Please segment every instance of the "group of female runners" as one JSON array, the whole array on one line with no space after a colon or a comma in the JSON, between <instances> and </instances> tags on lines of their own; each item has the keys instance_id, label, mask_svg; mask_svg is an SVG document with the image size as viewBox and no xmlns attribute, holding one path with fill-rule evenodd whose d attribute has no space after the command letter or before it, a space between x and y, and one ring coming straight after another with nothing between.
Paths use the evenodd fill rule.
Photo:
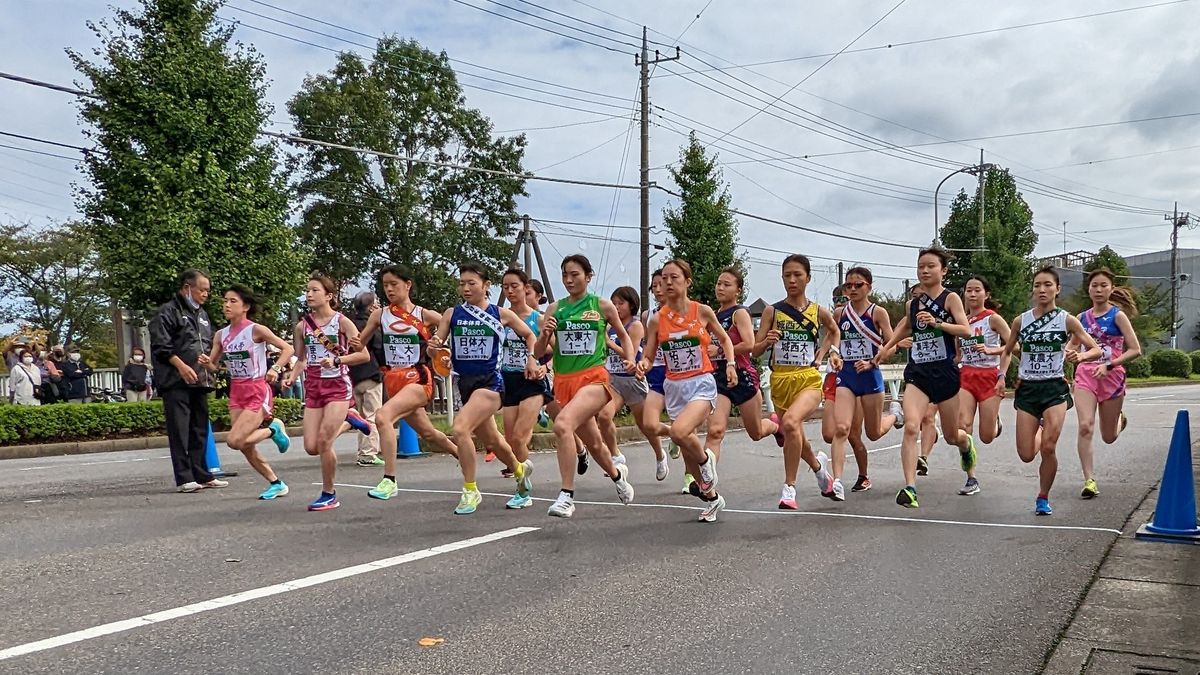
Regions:
<instances>
[{"instance_id":1,"label":"group of female runners","mask_svg":"<svg viewBox=\"0 0 1200 675\"><path fill-rule=\"evenodd\" d=\"M304 447L321 461L323 488L308 510L336 509L334 437L362 420L347 416L353 395L347 368L370 358L364 346L377 331L382 336L386 401L375 417L382 447L396 447L396 422L405 420L423 440L458 458L464 480L456 514L473 514L483 499L476 481L476 438L500 460L516 488L505 508L522 509L532 505L531 436L538 419L552 418L561 487L548 515L570 518L575 512L574 483L593 460L612 481L619 500L628 505L636 496L618 445L614 418L627 406L655 454L657 481L669 475L669 457L684 459L684 490L704 503L699 520L713 523L726 504L718 488L717 467L730 413L736 406L751 440L771 437L783 448L784 482L778 508L797 510L795 485L801 461L813 472L820 495L842 502L846 444L853 448L858 474L852 493L872 489L862 435L877 441L892 427L904 429L900 455L905 481L895 500L904 507L918 508L916 475L926 475L940 415L942 436L958 449L967 481L959 494L977 494L975 420L981 442L990 443L1002 433L999 413L1009 362L1018 354L1016 448L1024 463L1041 457L1035 513L1050 514L1049 493L1057 471L1056 447L1067 410L1077 404L1084 499L1100 494L1093 475L1092 446L1097 411L1103 440L1112 444L1123 428L1124 363L1141 352L1129 319L1135 312L1130 294L1108 270L1096 270L1086 280L1093 307L1075 317L1056 307L1060 279L1051 267L1034 274L1033 307L1008 324L997 313L986 279L971 277L960 295L943 287L947 254L929 248L918 255L918 284L894 330L886 310L871 302L872 273L862 266L849 269L832 310L809 299L810 263L803 255L791 255L781 263L786 298L766 308L756 332L750 312L738 302L745 284L739 269L723 269L716 283L717 309L690 299L694 272L686 260L669 260L653 277L654 308L640 309L637 291L621 286L606 300L589 291L594 269L584 255L568 255L560 265L567 296L542 311L542 288L521 269L508 269L500 281L507 308L489 302L491 280L485 268L467 263L458 269L461 304L440 313L414 304L413 276L402 266L387 266L376 277L388 303L372 313L362 331L335 309L337 286L326 276L314 274L304 290L309 313L294 327L294 348L253 319L257 303L250 290L235 284L223 296L227 321L201 365L213 369L223 357L231 374L231 445L270 483L261 500L286 496L288 489L257 450L257 443L271 439L282 453L290 446L283 424L272 418L270 383L281 377L285 387L305 372ZM453 370L461 403L450 438L433 426L425 410L433 398L434 376ZM887 403L880 366L899 349L910 349L903 399ZM803 424L825 399L823 434L833 456L814 451ZM384 452L383 478L368 496L385 501L397 493L395 454ZM759 376L751 358L765 356L770 366L770 395L776 412L764 418ZM292 368L266 368L265 347L278 346L284 365L294 351L301 357ZM1076 364L1074 397L1066 378L1066 364ZM823 381L818 368L828 357L829 374Z\"/></svg>"}]
</instances>

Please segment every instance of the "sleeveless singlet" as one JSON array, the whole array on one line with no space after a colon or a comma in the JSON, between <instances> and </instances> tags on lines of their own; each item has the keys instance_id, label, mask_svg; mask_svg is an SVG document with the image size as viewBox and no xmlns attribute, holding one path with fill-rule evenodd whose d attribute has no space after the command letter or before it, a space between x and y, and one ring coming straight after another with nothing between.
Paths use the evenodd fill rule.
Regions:
<instances>
[{"instance_id":1,"label":"sleeveless singlet","mask_svg":"<svg viewBox=\"0 0 1200 675\"><path fill-rule=\"evenodd\" d=\"M633 376L625 370L623 363L623 352L615 351L610 348L607 352L606 363L606 368L611 375L617 377L631 377ZM619 347L621 342L617 339L615 329L609 326L607 334ZM639 345L634 361L638 361L642 358L643 350ZM624 326L627 333L629 328L637 319L631 318Z\"/></svg>"},{"instance_id":2,"label":"sleeveless singlet","mask_svg":"<svg viewBox=\"0 0 1200 675\"><path fill-rule=\"evenodd\" d=\"M1032 309L1021 315L1021 329L1018 338L1021 348L1021 356L1019 368L1019 376L1022 380L1041 381L1064 379L1064 357L1068 336L1066 325L1067 313L1058 307L1035 319Z\"/></svg>"},{"instance_id":3,"label":"sleeveless singlet","mask_svg":"<svg viewBox=\"0 0 1200 675\"><path fill-rule=\"evenodd\" d=\"M380 318L380 325L385 363L383 365L388 368L400 368L413 367L425 363L427 359L426 349L427 341L419 328L397 314L389 305L383 309ZM415 306L409 315L419 323L423 321L423 308Z\"/></svg>"},{"instance_id":4,"label":"sleeveless singlet","mask_svg":"<svg viewBox=\"0 0 1200 675\"><path fill-rule=\"evenodd\" d=\"M319 365L321 360L338 356L331 352L313 335L313 331L305 320L301 322L304 332L304 341L306 356L306 377L329 379L348 376L348 368L344 365L331 368L323 368ZM345 353L349 343L340 330L341 313L335 312L332 318L327 323L318 326L317 330L325 335Z\"/></svg>"},{"instance_id":5,"label":"sleeveless singlet","mask_svg":"<svg viewBox=\"0 0 1200 675\"><path fill-rule=\"evenodd\" d=\"M726 310L717 311L716 315L719 322L729 336L732 343L735 347L743 342L743 338L735 325L733 317L739 309L746 309L744 305L738 304ZM750 355L747 353L736 355L735 365L739 370L750 371L755 371ZM729 359L718 344L718 353L716 360L722 364Z\"/></svg>"},{"instance_id":6,"label":"sleeveless singlet","mask_svg":"<svg viewBox=\"0 0 1200 675\"><path fill-rule=\"evenodd\" d=\"M246 320L235 334L233 325L220 330L216 339L220 341L224 358L230 378L236 381L264 379L267 372L266 343L254 342L253 333L256 323Z\"/></svg>"},{"instance_id":7,"label":"sleeveless singlet","mask_svg":"<svg viewBox=\"0 0 1200 675\"><path fill-rule=\"evenodd\" d=\"M590 293L574 303L568 298L560 302L555 313L557 323L554 356L554 367L557 374L570 374L605 365L607 347L602 337L605 333L606 321L600 310L600 298Z\"/></svg>"},{"instance_id":8,"label":"sleeveless singlet","mask_svg":"<svg viewBox=\"0 0 1200 675\"><path fill-rule=\"evenodd\" d=\"M858 315L850 304L845 305L842 310L839 324L841 335L839 350L844 363L853 366L853 362L873 359L877 353L882 339L879 334L873 318L876 305L872 302L862 315Z\"/></svg>"},{"instance_id":9,"label":"sleeveless singlet","mask_svg":"<svg viewBox=\"0 0 1200 675\"><path fill-rule=\"evenodd\" d=\"M497 372L499 365L500 343L504 329L500 320L499 307L490 303L485 310L475 307L468 309L462 303L453 309L451 321L450 343L452 364L455 372L464 377L475 377ZM478 318L476 312L489 318L490 320Z\"/></svg>"},{"instance_id":10,"label":"sleeveless singlet","mask_svg":"<svg viewBox=\"0 0 1200 675\"><path fill-rule=\"evenodd\" d=\"M708 347L711 342L709 335L700 318L699 305L698 301L690 300L686 315L681 315L673 309L664 306L659 313L656 340L663 353L667 369L666 378L672 380L681 380L712 372L713 368L708 356Z\"/></svg>"},{"instance_id":11,"label":"sleeveless singlet","mask_svg":"<svg viewBox=\"0 0 1200 675\"><path fill-rule=\"evenodd\" d=\"M524 339L520 337L510 328L506 327L505 331L500 360L500 369L505 372L523 372L529 353L528 347ZM524 321L536 337L540 329L540 322L541 312L534 309Z\"/></svg>"},{"instance_id":12,"label":"sleeveless singlet","mask_svg":"<svg viewBox=\"0 0 1200 675\"><path fill-rule=\"evenodd\" d=\"M913 363L922 366L941 363L955 367L954 360L955 354L954 337L946 333L938 325L920 323L916 317L919 312L926 310L944 323L954 323L953 316L944 308L950 291L944 290L935 300L923 293L911 302L908 316L912 330L913 343L910 356Z\"/></svg>"},{"instance_id":13,"label":"sleeveless singlet","mask_svg":"<svg viewBox=\"0 0 1200 675\"><path fill-rule=\"evenodd\" d=\"M1125 348L1125 337L1116 323L1116 317L1120 310L1115 304L1109 311L1099 317L1095 316L1093 309L1082 311L1078 316L1085 330L1092 336L1103 351L1102 358L1094 363L1110 363L1114 359L1122 355Z\"/></svg>"},{"instance_id":14,"label":"sleeveless singlet","mask_svg":"<svg viewBox=\"0 0 1200 675\"><path fill-rule=\"evenodd\" d=\"M992 348L1001 346L1001 336L991 328L990 318L996 314L993 310L984 309L981 313L971 318L969 324L972 331L972 337L959 339L961 356L960 363L963 367L990 369L998 368L1001 360L1000 355L992 355L977 351L975 347L978 343Z\"/></svg>"},{"instance_id":15,"label":"sleeveless singlet","mask_svg":"<svg viewBox=\"0 0 1200 675\"><path fill-rule=\"evenodd\" d=\"M774 320L775 328L781 332L781 337L772 348L771 361L773 370L780 373L815 367L816 350L819 343L818 304L810 300L803 310L797 310L784 301L775 304ZM805 322L799 322L780 308L787 307L789 311L797 313L805 318Z\"/></svg>"}]
</instances>

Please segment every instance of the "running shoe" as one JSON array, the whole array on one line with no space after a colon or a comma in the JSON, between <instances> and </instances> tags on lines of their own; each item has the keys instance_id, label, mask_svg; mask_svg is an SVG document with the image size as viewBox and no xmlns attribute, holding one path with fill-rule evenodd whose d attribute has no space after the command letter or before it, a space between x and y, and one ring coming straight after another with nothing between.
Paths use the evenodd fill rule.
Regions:
<instances>
[{"instance_id":1,"label":"running shoe","mask_svg":"<svg viewBox=\"0 0 1200 675\"><path fill-rule=\"evenodd\" d=\"M796 495L796 491L794 486L785 484L783 487L778 508L782 510L797 510Z\"/></svg>"},{"instance_id":2,"label":"running shoe","mask_svg":"<svg viewBox=\"0 0 1200 675\"><path fill-rule=\"evenodd\" d=\"M769 419L777 425L777 430L773 435L778 447L783 447L785 444L785 436L782 429L781 421L777 413L772 413L769 418Z\"/></svg>"},{"instance_id":3,"label":"running shoe","mask_svg":"<svg viewBox=\"0 0 1200 675\"><path fill-rule=\"evenodd\" d=\"M309 511L325 511L335 509L340 505L336 493L328 493L322 491L318 497L312 502L307 507Z\"/></svg>"},{"instance_id":4,"label":"running shoe","mask_svg":"<svg viewBox=\"0 0 1200 675\"><path fill-rule=\"evenodd\" d=\"M384 466L384 460L376 455L359 456L356 461L357 466L362 467L367 467Z\"/></svg>"},{"instance_id":5,"label":"running shoe","mask_svg":"<svg viewBox=\"0 0 1200 675\"><path fill-rule=\"evenodd\" d=\"M622 454L616 454L612 456L612 460L614 465L627 465L627 458ZM604 476L607 478L611 478L611 475L605 472Z\"/></svg>"},{"instance_id":6,"label":"running shoe","mask_svg":"<svg viewBox=\"0 0 1200 675\"><path fill-rule=\"evenodd\" d=\"M855 492L862 492L870 490L873 486L871 481L867 476L859 475L857 481L850 491Z\"/></svg>"},{"instance_id":7,"label":"running shoe","mask_svg":"<svg viewBox=\"0 0 1200 675\"><path fill-rule=\"evenodd\" d=\"M281 481L270 484L266 490L259 495L258 499L263 500L272 500L286 495L289 493L289 489L287 485Z\"/></svg>"},{"instance_id":8,"label":"running shoe","mask_svg":"<svg viewBox=\"0 0 1200 675\"><path fill-rule=\"evenodd\" d=\"M917 475L924 476L928 474L928 462L926 456L919 456L917 462Z\"/></svg>"},{"instance_id":9,"label":"running shoe","mask_svg":"<svg viewBox=\"0 0 1200 675\"><path fill-rule=\"evenodd\" d=\"M581 452L577 452L577 475L583 475L587 472L589 465L588 453L585 451Z\"/></svg>"},{"instance_id":10,"label":"running shoe","mask_svg":"<svg viewBox=\"0 0 1200 675\"><path fill-rule=\"evenodd\" d=\"M995 438L999 438L1002 434L1003 430L1003 426L1002 417L998 415L996 427L996 431Z\"/></svg>"},{"instance_id":11,"label":"running shoe","mask_svg":"<svg viewBox=\"0 0 1200 675\"><path fill-rule=\"evenodd\" d=\"M966 482L963 488L960 488L959 494L965 496L973 495L979 493L981 490L978 480L974 477L969 477Z\"/></svg>"},{"instance_id":12,"label":"running shoe","mask_svg":"<svg viewBox=\"0 0 1200 675\"><path fill-rule=\"evenodd\" d=\"M375 499L384 500L388 500L396 494L397 490L396 483L392 479L384 477L375 488L368 491L368 496Z\"/></svg>"},{"instance_id":13,"label":"running shoe","mask_svg":"<svg viewBox=\"0 0 1200 675\"><path fill-rule=\"evenodd\" d=\"M504 478L508 478L509 479L514 478L514 471L504 466L499 474Z\"/></svg>"},{"instance_id":14,"label":"running shoe","mask_svg":"<svg viewBox=\"0 0 1200 675\"><path fill-rule=\"evenodd\" d=\"M1035 515L1042 516L1046 516L1051 515L1053 511L1048 498L1039 498L1036 499L1035 506Z\"/></svg>"},{"instance_id":15,"label":"running shoe","mask_svg":"<svg viewBox=\"0 0 1200 675\"><path fill-rule=\"evenodd\" d=\"M820 467L814 474L821 495L828 498L832 498L833 492L833 479L832 475L829 471L829 457L823 452L819 452L817 457Z\"/></svg>"},{"instance_id":16,"label":"running shoe","mask_svg":"<svg viewBox=\"0 0 1200 675\"><path fill-rule=\"evenodd\" d=\"M690 494L690 488L695 481L693 476L689 473L687 473L684 478L683 485L680 494Z\"/></svg>"},{"instance_id":17,"label":"running shoe","mask_svg":"<svg viewBox=\"0 0 1200 675\"><path fill-rule=\"evenodd\" d=\"M718 480L716 456L711 449L706 449L705 452L707 459L703 464L699 465L699 476L697 481L702 492L708 492L716 487Z\"/></svg>"},{"instance_id":18,"label":"running shoe","mask_svg":"<svg viewBox=\"0 0 1200 675\"><path fill-rule=\"evenodd\" d=\"M277 418L272 420L268 427L271 432L271 439L280 453L286 453L290 447L290 439L287 434L286 429L282 421Z\"/></svg>"},{"instance_id":19,"label":"running shoe","mask_svg":"<svg viewBox=\"0 0 1200 675\"><path fill-rule=\"evenodd\" d=\"M893 426L895 429L900 430L904 428L905 418L902 407L898 401L892 401L889 407L889 412L895 415L895 420Z\"/></svg>"},{"instance_id":20,"label":"running shoe","mask_svg":"<svg viewBox=\"0 0 1200 675\"><path fill-rule=\"evenodd\" d=\"M533 498L529 495L522 496L519 492L513 495L508 501L505 506L506 509L517 510L531 506L533 503Z\"/></svg>"},{"instance_id":21,"label":"running shoe","mask_svg":"<svg viewBox=\"0 0 1200 675\"><path fill-rule=\"evenodd\" d=\"M909 508L919 508L915 487L907 486L898 492L896 499L897 504Z\"/></svg>"},{"instance_id":22,"label":"running shoe","mask_svg":"<svg viewBox=\"0 0 1200 675\"><path fill-rule=\"evenodd\" d=\"M1125 430L1128 425L1128 419L1123 411L1119 414L1119 427L1118 436Z\"/></svg>"},{"instance_id":23,"label":"running shoe","mask_svg":"<svg viewBox=\"0 0 1200 675\"><path fill-rule=\"evenodd\" d=\"M561 492L556 500L549 508L547 514L552 517L569 518L573 516L575 509L572 496L565 492Z\"/></svg>"},{"instance_id":24,"label":"running shoe","mask_svg":"<svg viewBox=\"0 0 1200 675\"><path fill-rule=\"evenodd\" d=\"M668 453L671 459L678 459L680 456L680 450L674 441L668 441Z\"/></svg>"},{"instance_id":25,"label":"running shoe","mask_svg":"<svg viewBox=\"0 0 1200 675\"><path fill-rule=\"evenodd\" d=\"M966 452L960 451L960 467L965 472L969 472L975 468L977 461L977 453L976 444L973 435L968 435L968 448Z\"/></svg>"},{"instance_id":26,"label":"running shoe","mask_svg":"<svg viewBox=\"0 0 1200 675\"><path fill-rule=\"evenodd\" d=\"M1097 484L1094 479L1089 479L1085 481L1081 494L1082 499L1091 499L1099 495L1099 492Z\"/></svg>"},{"instance_id":27,"label":"running shoe","mask_svg":"<svg viewBox=\"0 0 1200 675\"><path fill-rule=\"evenodd\" d=\"M349 409L346 415L345 421L352 427L364 435L369 436L371 432L371 424L354 409Z\"/></svg>"},{"instance_id":28,"label":"running shoe","mask_svg":"<svg viewBox=\"0 0 1200 675\"><path fill-rule=\"evenodd\" d=\"M521 478L517 479L517 494L526 497L530 497L533 489L532 476L534 469L532 462L528 459L523 463L524 469Z\"/></svg>"},{"instance_id":29,"label":"running shoe","mask_svg":"<svg viewBox=\"0 0 1200 675\"><path fill-rule=\"evenodd\" d=\"M656 462L656 471L655 476L657 481L664 481L669 476L670 470L668 459L665 456Z\"/></svg>"},{"instance_id":30,"label":"running shoe","mask_svg":"<svg viewBox=\"0 0 1200 675\"><path fill-rule=\"evenodd\" d=\"M633 502L635 495L634 487L628 481L628 477L629 469L625 464L615 466L618 473L618 479L614 482L618 497L623 504L627 505Z\"/></svg>"},{"instance_id":31,"label":"running shoe","mask_svg":"<svg viewBox=\"0 0 1200 675\"><path fill-rule=\"evenodd\" d=\"M225 488L229 486L229 482L218 478L214 478L206 483L201 484L203 488Z\"/></svg>"},{"instance_id":32,"label":"running shoe","mask_svg":"<svg viewBox=\"0 0 1200 675\"><path fill-rule=\"evenodd\" d=\"M548 428L551 421L549 416L547 412L543 409L539 411L538 420L538 425L543 428Z\"/></svg>"},{"instance_id":33,"label":"running shoe","mask_svg":"<svg viewBox=\"0 0 1200 675\"><path fill-rule=\"evenodd\" d=\"M715 499L707 503L706 507L701 513L698 518L698 522L705 522L709 523L716 522L719 513L724 509L726 504L723 496L717 495Z\"/></svg>"},{"instance_id":34,"label":"running shoe","mask_svg":"<svg viewBox=\"0 0 1200 675\"><path fill-rule=\"evenodd\" d=\"M840 502L845 501L845 490L842 481L836 478L833 482L830 498L834 501Z\"/></svg>"},{"instance_id":35,"label":"running shoe","mask_svg":"<svg viewBox=\"0 0 1200 675\"><path fill-rule=\"evenodd\" d=\"M177 486L177 491L181 493L193 493L202 490L204 486L194 481L190 481L181 485Z\"/></svg>"},{"instance_id":36,"label":"running shoe","mask_svg":"<svg viewBox=\"0 0 1200 675\"><path fill-rule=\"evenodd\" d=\"M484 458L486 463L489 463L497 459L495 454L491 449L486 449Z\"/></svg>"},{"instance_id":37,"label":"running shoe","mask_svg":"<svg viewBox=\"0 0 1200 675\"><path fill-rule=\"evenodd\" d=\"M458 515L466 515L474 513L482 500L482 496L478 489L470 490L463 488L458 505L453 512Z\"/></svg>"}]
</instances>

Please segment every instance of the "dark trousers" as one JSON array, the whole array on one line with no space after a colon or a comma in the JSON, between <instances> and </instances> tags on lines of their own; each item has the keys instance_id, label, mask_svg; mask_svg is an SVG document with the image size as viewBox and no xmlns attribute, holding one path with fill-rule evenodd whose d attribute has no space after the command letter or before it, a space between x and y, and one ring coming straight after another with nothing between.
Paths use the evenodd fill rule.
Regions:
<instances>
[{"instance_id":1,"label":"dark trousers","mask_svg":"<svg viewBox=\"0 0 1200 675\"><path fill-rule=\"evenodd\" d=\"M161 392L176 486L191 482L205 483L214 479L206 464L206 446L209 420L207 390L178 386Z\"/></svg>"}]
</instances>

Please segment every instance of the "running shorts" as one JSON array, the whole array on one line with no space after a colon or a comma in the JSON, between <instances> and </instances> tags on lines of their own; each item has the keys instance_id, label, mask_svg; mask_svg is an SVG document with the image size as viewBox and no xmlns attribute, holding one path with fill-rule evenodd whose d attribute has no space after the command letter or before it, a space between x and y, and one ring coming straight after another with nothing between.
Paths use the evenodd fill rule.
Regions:
<instances>
[{"instance_id":1,"label":"running shorts","mask_svg":"<svg viewBox=\"0 0 1200 675\"><path fill-rule=\"evenodd\" d=\"M548 380L544 378L537 380L531 380L526 378L523 371L503 371L501 374L503 378L502 407L514 407L519 405L527 399L536 396L541 396L543 404L549 402L553 398Z\"/></svg>"},{"instance_id":2,"label":"running shorts","mask_svg":"<svg viewBox=\"0 0 1200 675\"><path fill-rule=\"evenodd\" d=\"M353 402L353 388L348 375L328 378L307 377L304 382L305 408L323 408L332 403Z\"/></svg>"},{"instance_id":3,"label":"running shorts","mask_svg":"<svg viewBox=\"0 0 1200 675\"><path fill-rule=\"evenodd\" d=\"M656 366L646 373L646 378L649 390L660 395L664 395L664 390L663 383L666 378L666 365L661 366Z\"/></svg>"},{"instance_id":4,"label":"running shorts","mask_svg":"<svg viewBox=\"0 0 1200 675\"><path fill-rule=\"evenodd\" d=\"M645 379L632 376L615 376L610 374L610 384L615 393L623 399L626 405L632 406L642 404L646 399L649 390L648 385Z\"/></svg>"},{"instance_id":5,"label":"running shorts","mask_svg":"<svg viewBox=\"0 0 1200 675\"><path fill-rule=\"evenodd\" d=\"M428 365L416 365L411 367L393 368L383 368L383 382L386 395L389 398L396 396L401 390L410 385L416 385L421 386L425 393L427 400L432 401L434 396L433 392L434 384L432 373Z\"/></svg>"},{"instance_id":6,"label":"running shorts","mask_svg":"<svg viewBox=\"0 0 1200 675\"><path fill-rule=\"evenodd\" d=\"M231 380L230 385L229 410L242 410L263 412L264 417L270 418L273 413L273 393L271 388L264 379L249 379L245 380Z\"/></svg>"},{"instance_id":7,"label":"running shorts","mask_svg":"<svg viewBox=\"0 0 1200 675\"><path fill-rule=\"evenodd\" d=\"M495 392L503 395L504 387L504 382L498 370L485 374L473 376L459 376L457 383L461 404L466 405L474 393L481 390Z\"/></svg>"},{"instance_id":8,"label":"running shorts","mask_svg":"<svg viewBox=\"0 0 1200 675\"><path fill-rule=\"evenodd\" d=\"M789 408L801 393L807 391L814 391L821 392L823 388L821 375L816 367L805 367L797 370L781 372L775 371L771 373L771 398L775 407L785 410Z\"/></svg>"},{"instance_id":9,"label":"running shorts","mask_svg":"<svg viewBox=\"0 0 1200 675\"><path fill-rule=\"evenodd\" d=\"M1126 374L1124 366L1111 367L1106 377L1100 379L1095 375L1098 364L1094 362L1085 362L1076 365L1074 381L1076 389L1091 392L1098 402L1103 402L1124 396L1126 392Z\"/></svg>"},{"instance_id":10,"label":"running shorts","mask_svg":"<svg viewBox=\"0 0 1200 675\"><path fill-rule=\"evenodd\" d=\"M1065 403L1068 410L1073 407L1073 401L1068 383L1063 379L1051 380L1022 380L1018 384L1014 398L1014 405L1016 409L1025 412L1038 418L1042 418L1046 409Z\"/></svg>"},{"instance_id":11,"label":"running shorts","mask_svg":"<svg viewBox=\"0 0 1200 675\"><path fill-rule=\"evenodd\" d=\"M717 388L716 381L709 372L684 379L667 379L664 384L664 395L668 417L673 420L681 414L688 404L695 401L707 401L710 407L709 414L715 409L715 401L717 394Z\"/></svg>"},{"instance_id":12,"label":"running shorts","mask_svg":"<svg viewBox=\"0 0 1200 675\"><path fill-rule=\"evenodd\" d=\"M716 362L714 366L713 376L716 383L718 395L728 398L733 406L737 407L753 399L759 392L759 380L756 372L740 368L737 369L737 384L733 388L729 387L726 375L725 362Z\"/></svg>"},{"instance_id":13,"label":"running shorts","mask_svg":"<svg viewBox=\"0 0 1200 675\"><path fill-rule=\"evenodd\" d=\"M594 384L602 384L611 399L612 391L609 375L604 365L600 364L575 373L556 373L553 386L553 392L554 400L561 406L566 406L584 387Z\"/></svg>"},{"instance_id":14,"label":"running shorts","mask_svg":"<svg viewBox=\"0 0 1200 675\"><path fill-rule=\"evenodd\" d=\"M961 389L967 392L978 402L986 401L996 396L995 389L1000 374L998 368L984 368L965 366L960 369L960 377Z\"/></svg>"},{"instance_id":15,"label":"running shorts","mask_svg":"<svg viewBox=\"0 0 1200 675\"><path fill-rule=\"evenodd\" d=\"M938 404L956 397L961 387L959 369L955 364L945 361L932 362L934 363L920 364L909 362L904 371L904 380L907 385L916 387L928 397L931 403Z\"/></svg>"},{"instance_id":16,"label":"running shorts","mask_svg":"<svg viewBox=\"0 0 1200 675\"><path fill-rule=\"evenodd\" d=\"M857 397L883 393L884 389L884 382L882 373L878 367L873 367L861 373L856 371L852 362L848 362L837 375L836 387L850 390Z\"/></svg>"},{"instance_id":17,"label":"running shorts","mask_svg":"<svg viewBox=\"0 0 1200 675\"><path fill-rule=\"evenodd\" d=\"M831 402L836 401L837 379L837 373L833 372L828 372L824 378L822 388L823 400Z\"/></svg>"}]
</instances>

